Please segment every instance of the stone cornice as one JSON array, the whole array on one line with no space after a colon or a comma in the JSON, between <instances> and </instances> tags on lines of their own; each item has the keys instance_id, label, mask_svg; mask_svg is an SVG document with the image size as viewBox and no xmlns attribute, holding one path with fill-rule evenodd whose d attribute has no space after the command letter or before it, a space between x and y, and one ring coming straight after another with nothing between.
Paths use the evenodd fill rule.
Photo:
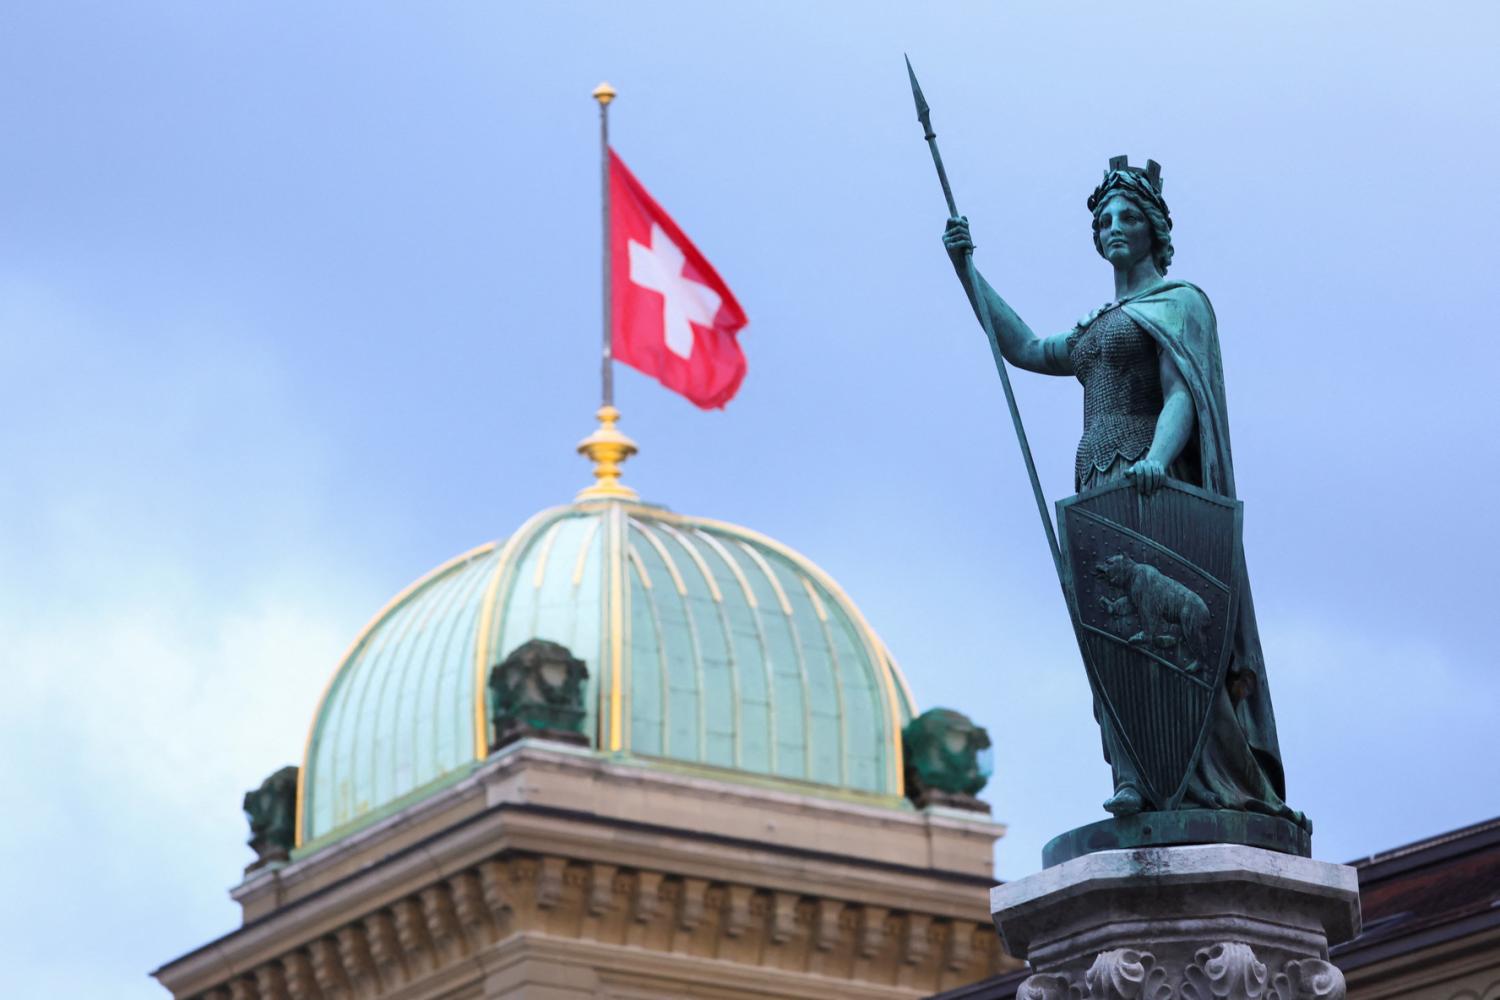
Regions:
<instances>
[{"instance_id":1,"label":"stone cornice","mask_svg":"<svg viewBox=\"0 0 1500 1000\"><path fill-rule=\"evenodd\" d=\"M165 966L221 957L236 967L261 951L266 941L318 933L353 907L377 905L497 852L563 853L616 867L651 866L678 876L707 880L738 880L768 891L835 893L853 903L882 903L898 897L908 906L948 918L982 911L982 892L993 880L892 864L860 862L851 856L780 848L753 841L695 837L679 830L618 822L536 806L504 803L296 900Z\"/></svg>"},{"instance_id":2,"label":"stone cornice","mask_svg":"<svg viewBox=\"0 0 1500 1000\"><path fill-rule=\"evenodd\" d=\"M752 842L769 850L802 851L821 861L843 854L863 866L885 864L970 877L989 878L992 844L1005 830L999 823L941 808L922 810L800 793L601 755L593 751L529 740L510 745L479 766L474 773L393 816L286 865L258 870L230 894L245 907L247 921L298 899L374 862L432 839L433 833L455 829L505 805L524 805L590 813L600 822L648 824L656 835L674 828L695 838L723 838L725 842Z\"/></svg>"},{"instance_id":3,"label":"stone cornice","mask_svg":"<svg viewBox=\"0 0 1500 1000\"><path fill-rule=\"evenodd\" d=\"M371 997L427 997L493 973L506 954L519 948L563 948L559 963L603 967L621 975L637 964L643 977L675 976L691 982L744 980L774 994L808 995L809 977L846 986L850 996L915 996L982 978L1006 965L992 930L979 918L844 900L802 891L575 859L562 855L515 852L491 856L363 908L341 891L248 927L157 971L156 976L176 997L209 1000L360 1000ZM432 858L414 862L431 876L437 872Z\"/></svg>"},{"instance_id":4,"label":"stone cornice","mask_svg":"<svg viewBox=\"0 0 1500 1000\"><path fill-rule=\"evenodd\" d=\"M158 969L157 977L180 998L219 996L233 1000L356 1000L378 996L427 996L494 973L496 957L517 947L571 946L570 966L595 961L593 951L623 948L647 957L646 975L709 961L718 983L731 974L813 976L911 996L983 978L1007 963L984 920L991 845L1002 827L966 814L826 798L669 770L564 747L522 741L494 756L468 776L401 812L291 863L258 871L233 892L248 916L243 927Z\"/></svg>"}]
</instances>

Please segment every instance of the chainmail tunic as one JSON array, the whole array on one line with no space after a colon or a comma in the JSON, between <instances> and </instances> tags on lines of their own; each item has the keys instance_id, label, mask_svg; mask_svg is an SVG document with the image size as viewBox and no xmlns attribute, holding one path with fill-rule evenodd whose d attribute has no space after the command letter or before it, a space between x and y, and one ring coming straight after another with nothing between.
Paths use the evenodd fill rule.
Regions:
<instances>
[{"instance_id":1,"label":"chainmail tunic","mask_svg":"<svg viewBox=\"0 0 1500 1000\"><path fill-rule=\"evenodd\" d=\"M1075 490L1102 484L1148 453L1163 404L1157 343L1121 308L1112 308L1100 314L1085 329L1071 333L1067 340L1068 356L1084 391L1084 426L1075 459Z\"/></svg>"}]
</instances>

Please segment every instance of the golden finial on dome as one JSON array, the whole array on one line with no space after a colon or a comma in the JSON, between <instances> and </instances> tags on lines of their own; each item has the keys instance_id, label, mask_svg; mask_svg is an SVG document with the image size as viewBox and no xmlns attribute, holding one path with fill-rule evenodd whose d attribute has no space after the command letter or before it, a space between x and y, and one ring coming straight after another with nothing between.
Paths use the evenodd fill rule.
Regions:
<instances>
[{"instance_id":1,"label":"golden finial on dome","mask_svg":"<svg viewBox=\"0 0 1500 1000\"><path fill-rule=\"evenodd\" d=\"M577 493L576 500L605 499L638 499L636 491L620 483L621 464L638 450L636 443L617 429L615 425L621 415L613 405L600 406L596 414L601 424L594 432L578 444L577 451L595 463L595 483Z\"/></svg>"}]
</instances>

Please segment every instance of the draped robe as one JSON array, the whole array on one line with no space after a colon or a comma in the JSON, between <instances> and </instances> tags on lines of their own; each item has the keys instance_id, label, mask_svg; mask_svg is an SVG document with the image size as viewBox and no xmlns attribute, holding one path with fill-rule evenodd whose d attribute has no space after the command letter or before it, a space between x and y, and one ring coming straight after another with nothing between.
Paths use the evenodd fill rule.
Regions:
<instances>
[{"instance_id":1,"label":"draped robe","mask_svg":"<svg viewBox=\"0 0 1500 1000\"><path fill-rule=\"evenodd\" d=\"M1185 796L1183 806L1242 809L1285 816L1307 826L1306 818L1285 805L1285 782L1258 629L1242 552L1239 608L1228 671L1209 721L1210 734ZM1169 280L1122 300L1120 307L1152 336L1163 355L1173 362L1194 399L1194 431L1174 468L1194 484L1231 499L1236 496L1222 365L1214 311L1206 295L1191 283Z\"/></svg>"}]
</instances>

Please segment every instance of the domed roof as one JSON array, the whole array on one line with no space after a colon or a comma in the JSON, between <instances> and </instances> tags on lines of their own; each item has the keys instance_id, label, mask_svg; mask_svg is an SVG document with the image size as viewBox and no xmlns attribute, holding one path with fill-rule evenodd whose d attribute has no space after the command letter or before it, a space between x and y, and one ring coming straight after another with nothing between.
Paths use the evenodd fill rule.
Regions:
<instances>
[{"instance_id":1,"label":"domed roof","mask_svg":"<svg viewBox=\"0 0 1500 1000\"><path fill-rule=\"evenodd\" d=\"M902 793L901 729L914 713L906 683L883 645L833 580L797 552L747 529L637 502L614 494L542 511L503 543L485 544L440 566L396 596L359 635L328 685L311 727L298 794L298 844L326 843L460 779L488 755L491 738L486 688L488 670L520 644L537 637L562 644L588 664L585 728L595 748L663 766L698 768L819 791L895 801Z\"/></svg>"}]
</instances>

